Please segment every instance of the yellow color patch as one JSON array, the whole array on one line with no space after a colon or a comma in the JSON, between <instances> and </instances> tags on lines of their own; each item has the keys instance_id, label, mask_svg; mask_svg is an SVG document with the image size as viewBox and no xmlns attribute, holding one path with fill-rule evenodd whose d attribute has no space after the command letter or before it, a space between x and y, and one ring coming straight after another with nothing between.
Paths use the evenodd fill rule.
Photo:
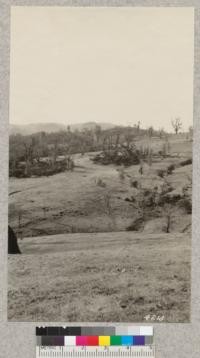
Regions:
<instances>
[{"instance_id":1,"label":"yellow color patch","mask_svg":"<svg viewBox=\"0 0 200 358\"><path fill-rule=\"evenodd\" d=\"M110 336L99 336L99 345L102 346L110 346Z\"/></svg>"}]
</instances>

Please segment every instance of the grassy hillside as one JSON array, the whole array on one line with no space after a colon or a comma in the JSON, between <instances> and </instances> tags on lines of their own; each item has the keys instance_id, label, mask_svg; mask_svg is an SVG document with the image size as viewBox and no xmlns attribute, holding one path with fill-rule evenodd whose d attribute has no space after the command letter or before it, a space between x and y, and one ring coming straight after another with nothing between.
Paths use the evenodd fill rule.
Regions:
<instances>
[{"instance_id":1,"label":"grassy hillside","mask_svg":"<svg viewBox=\"0 0 200 358\"><path fill-rule=\"evenodd\" d=\"M132 182L137 181L144 189L151 190L156 186L159 192L166 180L158 175L158 171L166 171L169 166L174 165L174 170L165 178L171 187L172 195L180 194L185 185L191 184L192 172L192 165L187 165L180 167L179 163L192 157L192 147L191 142L176 138L171 141L171 155L164 158L160 156L154 158L151 167L144 163L143 176L139 172L139 165L130 166L124 169L123 175L120 174L120 167L113 165L106 165L94 164L91 160L96 153L87 153L83 156L79 154L74 155L75 167L73 172L65 172L49 177L27 178L19 179L10 177L9 193L9 223L13 227L20 237L24 237L72 232L91 232L122 231L129 227L137 215L137 208L128 200L138 194L137 190L132 186ZM190 230L191 218L191 213L175 204L173 209L170 232L182 232ZM149 233L161 233L165 230L166 222L165 213L157 214L150 207L147 213L143 230ZM162 141L157 140L152 141L152 147L159 149L162 145ZM143 145L142 140L138 145ZM191 200L191 190L189 194Z\"/></svg>"},{"instance_id":2,"label":"grassy hillside","mask_svg":"<svg viewBox=\"0 0 200 358\"><path fill-rule=\"evenodd\" d=\"M117 232L119 233L89 234L72 234L24 239L19 245L24 255L10 255L8 263L8 316L9 320L18 321L113 321L141 322L145 320L146 315L164 315L164 322L188 322L190 315L190 263L191 247L190 236L181 234L174 234L148 235L129 232Z\"/></svg>"}]
</instances>

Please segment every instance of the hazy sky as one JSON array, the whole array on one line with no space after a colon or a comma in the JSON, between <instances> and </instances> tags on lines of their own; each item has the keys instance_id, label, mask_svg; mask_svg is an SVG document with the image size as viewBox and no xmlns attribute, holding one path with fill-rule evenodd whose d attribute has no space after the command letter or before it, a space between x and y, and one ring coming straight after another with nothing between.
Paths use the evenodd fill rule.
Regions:
<instances>
[{"instance_id":1,"label":"hazy sky","mask_svg":"<svg viewBox=\"0 0 200 358\"><path fill-rule=\"evenodd\" d=\"M171 130L171 119L177 116L181 117L185 128L192 124L193 110L193 20L194 13L192 8L102 8L36 7L12 7L11 16L11 47L10 122L17 124L26 124L34 122L58 122L68 124L92 121L101 122L111 122L117 124L132 125L140 120L144 128L152 125L156 128L163 127L167 130Z\"/></svg>"}]
</instances>

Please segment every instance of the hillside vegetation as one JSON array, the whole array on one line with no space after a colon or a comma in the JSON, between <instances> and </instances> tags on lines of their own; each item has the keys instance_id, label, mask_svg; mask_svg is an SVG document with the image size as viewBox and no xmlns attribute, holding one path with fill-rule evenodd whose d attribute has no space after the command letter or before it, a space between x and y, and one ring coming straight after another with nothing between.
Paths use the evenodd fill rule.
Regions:
<instances>
[{"instance_id":1,"label":"hillside vegetation","mask_svg":"<svg viewBox=\"0 0 200 358\"><path fill-rule=\"evenodd\" d=\"M10 178L9 193L9 222L21 238L22 237L64 233L85 232L98 232L132 230L143 231L148 233L169 232L191 232L192 192L192 143L184 138L171 138L170 143L170 154L165 156L157 155L153 156L150 163L144 161L143 163L126 167L112 164L104 165L100 163L96 164L92 161L98 153L73 154L72 158L75 164L73 171L66 171L49 177L45 176L19 179ZM158 153L163 143L156 139L151 141L153 150ZM138 146L143 144L142 140Z\"/></svg>"},{"instance_id":2,"label":"hillside vegetation","mask_svg":"<svg viewBox=\"0 0 200 358\"><path fill-rule=\"evenodd\" d=\"M169 134L136 128L118 128L77 131L68 131L24 136L10 136L9 223L18 236L18 242L22 255L10 255L8 262L8 319L14 321L109 321L146 322L146 317L158 316L163 317L164 322L188 322L190 318L190 277L191 243L192 189L192 138L188 134Z\"/></svg>"}]
</instances>

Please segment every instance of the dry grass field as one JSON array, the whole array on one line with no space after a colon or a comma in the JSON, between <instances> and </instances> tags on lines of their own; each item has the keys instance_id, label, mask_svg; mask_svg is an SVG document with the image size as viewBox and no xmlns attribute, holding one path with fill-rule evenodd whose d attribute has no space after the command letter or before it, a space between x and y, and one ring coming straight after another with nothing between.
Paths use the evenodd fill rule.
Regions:
<instances>
[{"instance_id":1,"label":"dry grass field","mask_svg":"<svg viewBox=\"0 0 200 358\"><path fill-rule=\"evenodd\" d=\"M20 245L23 255L9 255L9 264L8 319L14 321L113 321L142 322L147 314L164 316L164 322L188 322L190 315L190 253L191 241L187 234L178 234L146 235L129 232L118 232L120 233L73 234L59 235L25 239Z\"/></svg>"},{"instance_id":2,"label":"dry grass field","mask_svg":"<svg viewBox=\"0 0 200 358\"><path fill-rule=\"evenodd\" d=\"M146 315L164 315L164 322L188 322L190 315L190 259L191 237L191 214L174 203L169 234L165 230L167 217L164 210L161 217L148 207L143 228L137 231L126 231L136 215L137 211L130 199L137 191L131 184L133 180L137 180L143 188L151 190L156 186L160 191L165 179L158 175L158 170L166 170L170 165L174 165L174 169L166 178L167 182L171 187L170 195L175 198L183 194L184 186L191 185L192 171L192 164L181 166L180 163L192 157L192 142L183 138L173 136L170 142L170 155L165 157L155 157L151 166L145 164L143 175L139 174L139 165L124 167L124 175L120 176L119 166L94 164L91 159L96 153L74 154L75 167L73 172L68 171L48 177L29 178L23 179L10 178L9 197L9 223L18 235L18 240L22 255L9 255L8 290L8 319L14 321L120 321L139 322L144 321ZM151 143L154 150L158 150L163 145L162 141L156 140ZM186 194L191 196L191 188Z\"/></svg>"}]
</instances>

